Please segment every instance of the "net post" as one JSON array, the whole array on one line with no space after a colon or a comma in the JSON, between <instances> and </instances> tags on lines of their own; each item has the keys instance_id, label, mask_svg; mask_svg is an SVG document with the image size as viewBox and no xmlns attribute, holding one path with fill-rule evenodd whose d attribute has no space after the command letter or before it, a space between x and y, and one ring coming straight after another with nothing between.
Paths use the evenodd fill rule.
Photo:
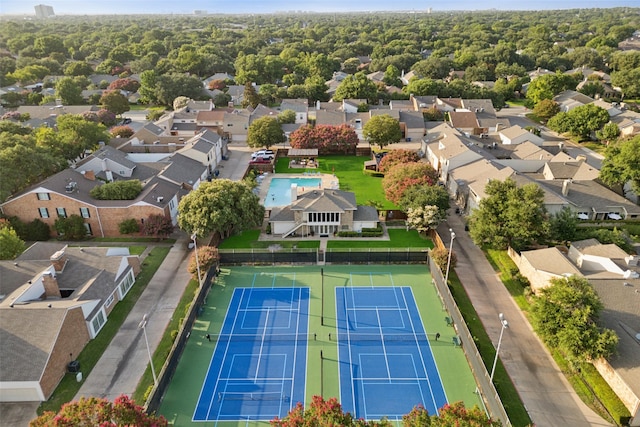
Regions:
<instances>
[{"instance_id":1,"label":"net post","mask_svg":"<svg viewBox=\"0 0 640 427\"><path fill-rule=\"evenodd\" d=\"M321 326L324 326L324 279L323 268L321 268Z\"/></svg>"},{"instance_id":2,"label":"net post","mask_svg":"<svg viewBox=\"0 0 640 427\"><path fill-rule=\"evenodd\" d=\"M329 335L328 333L329 341L333 340L332 339L332 336L330 332Z\"/></svg>"},{"instance_id":3,"label":"net post","mask_svg":"<svg viewBox=\"0 0 640 427\"><path fill-rule=\"evenodd\" d=\"M323 377L324 379L323 371L323 367L324 363L323 352L321 348L320 353L321 364L320 369L320 377L321 375L320 382L321 388L320 392L320 396L323 397L324 397L323 388Z\"/></svg>"}]
</instances>

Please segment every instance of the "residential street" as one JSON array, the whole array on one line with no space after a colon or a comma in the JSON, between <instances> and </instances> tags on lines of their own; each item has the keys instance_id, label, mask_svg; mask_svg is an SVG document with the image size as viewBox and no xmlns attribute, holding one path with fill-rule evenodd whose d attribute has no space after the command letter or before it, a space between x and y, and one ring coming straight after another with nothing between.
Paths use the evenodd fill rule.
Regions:
<instances>
[{"instance_id":1,"label":"residential street","mask_svg":"<svg viewBox=\"0 0 640 427\"><path fill-rule=\"evenodd\" d=\"M472 302L495 347L502 327L499 318L499 313L503 312L510 326L504 333L499 355L508 372L536 427L579 426L607 426L611 425L596 414L581 401L533 331L530 325L498 277L480 249L473 242L464 228L463 216L454 214L454 206L449 210L448 221L440 225L438 231L448 249L450 240L449 227L455 232L453 249L457 256L457 265L455 270Z\"/></svg>"}]
</instances>

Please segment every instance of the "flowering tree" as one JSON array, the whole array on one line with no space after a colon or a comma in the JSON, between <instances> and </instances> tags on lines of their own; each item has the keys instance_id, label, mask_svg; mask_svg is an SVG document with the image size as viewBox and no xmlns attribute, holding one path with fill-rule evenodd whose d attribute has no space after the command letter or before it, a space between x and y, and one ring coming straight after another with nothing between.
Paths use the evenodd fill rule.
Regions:
<instances>
[{"instance_id":1,"label":"flowering tree","mask_svg":"<svg viewBox=\"0 0 640 427\"><path fill-rule=\"evenodd\" d=\"M201 272L203 279L208 270L218 263L219 257L218 248L211 246L199 246L197 250L197 261L196 259L195 252L191 255L188 267L188 271L194 280L198 280L197 276L198 274L198 263L199 263Z\"/></svg>"},{"instance_id":2,"label":"flowering tree","mask_svg":"<svg viewBox=\"0 0 640 427\"><path fill-rule=\"evenodd\" d=\"M423 162L415 162L411 163L401 164L395 166L388 171L382 181L382 186L385 192L386 198L394 203L398 203L407 189L415 186L424 184L433 185L437 182L437 173L429 163Z\"/></svg>"},{"instance_id":3,"label":"flowering tree","mask_svg":"<svg viewBox=\"0 0 640 427\"><path fill-rule=\"evenodd\" d=\"M317 148L319 154L338 153L342 153L346 154L355 152L355 148L358 143L358 136L352 128L345 124L339 126L323 125L318 125L314 127L308 126L304 126L293 132L290 136L289 142L293 148Z\"/></svg>"},{"instance_id":4,"label":"flowering tree","mask_svg":"<svg viewBox=\"0 0 640 427\"><path fill-rule=\"evenodd\" d=\"M431 229L435 229L441 221L445 218L442 214L441 210L436 206L428 205L423 207L409 208L407 214L408 215L407 222L408 226L420 232L425 232Z\"/></svg>"},{"instance_id":5,"label":"flowering tree","mask_svg":"<svg viewBox=\"0 0 640 427\"><path fill-rule=\"evenodd\" d=\"M344 413L340 404L335 397L329 399L325 401L322 397L317 395L312 398L311 405L305 409L301 403L298 403L295 408L290 411L286 417L282 419L276 418L270 422L272 426L283 427L323 427L342 426L346 427L353 426L390 426L391 424L384 420L379 422L356 419L349 413Z\"/></svg>"},{"instance_id":6,"label":"flowering tree","mask_svg":"<svg viewBox=\"0 0 640 427\"><path fill-rule=\"evenodd\" d=\"M130 137L134 134L134 132L132 128L128 126L117 126L110 129L110 132L113 137L129 138Z\"/></svg>"},{"instance_id":7,"label":"flowering tree","mask_svg":"<svg viewBox=\"0 0 640 427\"><path fill-rule=\"evenodd\" d=\"M449 249L437 247L430 251L430 256L436 264L442 271L446 271L445 270L449 261ZM450 268L455 268L457 262L457 258L456 253L452 251L451 254L451 261Z\"/></svg>"},{"instance_id":8,"label":"flowering tree","mask_svg":"<svg viewBox=\"0 0 640 427\"><path fill-rule=\"evenodd\" d=\"M30 427L92 427L96 426L105 427L129 426L146 427L163 427L168 426L167 420L162 416L149 415L145 413L143 408L137 405L127 395L121 395L115 399L113 403L105 399L93 397L81 399L75 402L65 403L57 414L49 410L29 423Z\"/></svg>"},{"instance_id":9,"label":"flowering tree","mask_svg":"<svg viewBox=\"0 0 640 427\"><path fill-rule=\"evenodd\" d=\"M416 152L414 151L403 149L399 149L395 150L391 150L384 156L380 162L379 169L380 172L384 173L396 165L410 163L419 161L419 158Z\"/></svg>"},{"instance_id":10,"label":"flowering tree","mask_svg":"<svg viewBox=\"0 0 640 427\"><path fill-rule=\"evenodd\" d=\"M140 83L136 80L129 78L120 78L110 83L107 90L124 90L130 92L135 92L140 88Z\"/></svg>"},{"instance_id":11,"label":"flowering tree","mask_svg":"<svg viewBox=\"0 0 640 427\"><path fill-rule=\"evenodd\" d=\"M173 232L174 228L170 218L168 218L163 215L150 215L143 223L142 235L153 236L159 238L165 238Z\"/></svg>"},{"instance_id":12,"label":"flowering tree","mask_svg":"<svg viewBox=\"0 0 640 427\"><path fill-rule=\"evenodd\" d=\"M440 409L438 414L430 416L425 408L420 405L416 406L411 412L403 417L403 426L408 427L447 427L451 426L464 427L498 427L502 425L500 421L490 419L484 412L477 407L467 410L462 402L457 402L452 404L446 404Z\"/></svg>"}]
</instances>

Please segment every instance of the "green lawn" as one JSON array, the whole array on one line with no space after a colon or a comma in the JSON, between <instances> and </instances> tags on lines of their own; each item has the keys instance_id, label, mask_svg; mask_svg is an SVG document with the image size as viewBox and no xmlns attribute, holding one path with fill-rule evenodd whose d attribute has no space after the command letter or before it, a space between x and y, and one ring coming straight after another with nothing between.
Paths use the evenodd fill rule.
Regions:
<instances>
[{"instance_id":1,"label":"green lawn","mask_svg":"<svg viewBox=\"0 0 640 427\"><path fill-rule=\"evenodd\" d=\"M127 316L131 310L170 250L170 247L156 247L150 252L150 256L146 258L134 285L123 300L118 303L109 315L108 320L97 336L87 344L77 359L80 363L81 369L86 379L95 365L102 355L115 335L119 330ZM48 411L58 412L63 404L72 400L79 390L82 384L76 381L75 374L66 374L50 398L39 406L38 414Z\"/></svg>"},{"instance_id":2,"label":"green lawn","mask_svg":"<svg viewBox=\"0 0 640 427\"><path fill-rule=\"evenodd\" d=\"M398 209L395 205L386 199L382 186L382 178L368 175L363 172L364 162L371 159L367 156L322 156L318 158L319 165L318 170L324 173L333 173L338 178L341 190L353 192L356 194L356 203L363 205L370 205L373 201L384 210ZM284 157L278 159L276 166L276 173L304 173L306 169L292 169L288 167L289 162L289 158Z\"/></svg>"},{"instance_id":3,"label":"green lawn","mask_svg":"<svg viewBox=\"0 0 640 427\"><path fill-rule=\"evenodd\" d=\"M267 248L271 245L277 244L284 248L293 248L294 245L298 248L319 248L319 240L301 240L283 239L275 241L259 241L260 229L254 229L252 230L247 230L241 233L228 237L219 244L219 249L256 249Z\"/></svg>"},{"instance_id":4,"label":"green lawn","mask_svg":"<svg viewBox=\"0 0 640 427\"><path fill-rule=\"evenodd\" d=\"M327 243L327 249L352 248L433 248L433 243L429 238L424 237L414 230L407 231L403 229L388 229L390 240L359 240L353 239L329 240Z\"/></svg>"}]
</instances>

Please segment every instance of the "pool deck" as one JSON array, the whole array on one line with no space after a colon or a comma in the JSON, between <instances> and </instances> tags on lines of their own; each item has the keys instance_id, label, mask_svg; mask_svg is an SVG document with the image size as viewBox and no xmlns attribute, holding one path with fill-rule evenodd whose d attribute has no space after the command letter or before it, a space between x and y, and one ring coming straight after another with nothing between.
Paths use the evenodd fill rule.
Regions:
<instances>
[{"instance_id":1,"label":"pool deck","mask_svg":"<svg viewBox=\"0 0 640 427\"><path fill-rule=\"evenodd\" d=\"M310 178L321 179L321 189L339 189L339 180L333 174L315 173L313 172L305 174L274 174L270 173L259 175L263 178L256 179L259 183L258 188L259 190L258 195L262 204L264 205L269 189L272 178L287 178L291 179ZM297 191L298 196L318 188L312 187L304 187L298 186ZM266 208L268 211L273 208Z\"/></svg>"}]
</instances>

